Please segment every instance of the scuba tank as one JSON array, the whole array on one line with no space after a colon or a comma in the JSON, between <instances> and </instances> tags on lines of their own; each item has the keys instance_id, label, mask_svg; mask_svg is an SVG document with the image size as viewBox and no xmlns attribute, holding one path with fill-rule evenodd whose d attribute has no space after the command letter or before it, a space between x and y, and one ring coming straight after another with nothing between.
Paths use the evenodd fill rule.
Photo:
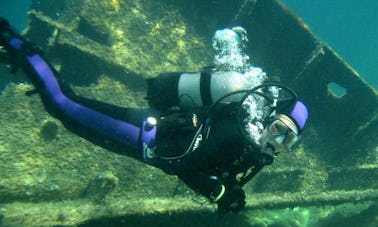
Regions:
<instances>
[{"instance_id":1,"label":"scuba tank","mask_svg":"<svg viewBox=\"0 0 378 227\"><path fill-rule=\"evenodd\" d=\"M179 107L180 110L186 110L209 106L224 96L230 93L241 90L248 90L261 83L266 74L259 69L251 67L248 62L249 58L243 51L247 41L247 34L244 28L237 26L236 27L217 30L213 37L213 47L215 51L214 63L217 70L210 68L206 68L202 71L198 72L177 72L160 74L157 78L148 79L148 92L147 99L151 107L163 111L175 106ZM238 101L241 97L241 93L223 101L228 102ZM254 77L251 77L253 73Z\"/></svg>"},{"instance_id":2,"label":"scuba tank","mask_svg":"<svg viewBox=\"0 0 378 227\"><path fill-rule=\"evenodd\" d=\"M156 77L147 80L148 85L147 96L146 98L150 106L161 111L163 111L176 106L183 110L193 109L202 107L209 106L219 99L228 94L237 91L250 89L252 85L250 80L244 75L238 72L230 72L206 70L201 72L185 72L163 73ZM226 101L231 102L240 100L241 94L240 95L230 96Z\"/></svg>"}]
</instances>

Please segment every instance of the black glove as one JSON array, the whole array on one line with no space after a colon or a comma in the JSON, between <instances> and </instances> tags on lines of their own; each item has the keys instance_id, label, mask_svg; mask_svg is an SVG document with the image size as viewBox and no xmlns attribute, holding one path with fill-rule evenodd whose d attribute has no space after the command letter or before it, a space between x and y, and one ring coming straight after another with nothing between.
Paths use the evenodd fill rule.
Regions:
<instances>
[{"instance_id":1,"label":"black glove","mask_svg":"<svg viewBox=\"0 0 378 227\"><path fill-rule=\"evenodd\" d=\"M258 163L262 165L269 165L273 163L276 157L276 155L274 153L274 148L272 149L271 147L267 147L266 149L260 151L258 158Z\"/></svg>"},{"instance_id":2,"label":"black glove","mask_svg":"<svg viewBox=\"0 0 378 227\"><path fill-rule=\"evenodd\" d=\"M12 31L10 27L10 25L8 21L3 18L0 17L0 46L4 46L6 43L9 30L10 31Z\"/></svg>"},{"instance_id":3,"label":"black glove","mask_svg":"<svg viewBox=\"0 0 378 227\"><path fill-rule=\"evenodd\" d=\"M8 26L10 26L8 21L5 19L1 17L0 18L0 33L3 29L8 28L10 27Z\"/></svg>"},{"instance_id":4,"label":"black glove","mask_svg":"<svg viewBox=\"0 0 378 227\"><path fill-rule=\"evenodd\" d=\"M225 195L218 201L218 211L221 212L230 212L230 211L235 213L240 211L240 210L244 208L246 203L245 200L246 197L244 192L240 185L236 184L237 185L234 185L230 188L226 189Z\"/></svg>"},{"instance_id":5,"label":"black glove","mask_svg":"<svg viewBox=\"0 0 378 227\"><path fill-rule=\"evenodd\" d=\"M11 65L11 73L15 73L19 67L25 63L25 54L32 54L37 53L42 56L42 51L36 46L32 43L23 38L17 31L12 28L12 27L6 19L0 17L0 46L3 46L5 50L0 51L0 61L5 63ZM15 41L12 46L9 42L13 38L17 38L15 39L19 41ZM21 46L15 45L15 43L20 45Z\"/></svg>"},{"instance_id":6,"label":"black glove","mask_svg":"<svg viewBox=\"0 0 378 227\"><path fill-rule=\"evenodd\" d=\"M1 46L5 47L7 45L7 41L9 37L10 31L11 31L10 28L9 22L3 18L0 17L0 48ZM12 64L11 58L10 57L5 48L4 49L0 49L0 63L11 64Z\"/></svg>"}]
</instances>

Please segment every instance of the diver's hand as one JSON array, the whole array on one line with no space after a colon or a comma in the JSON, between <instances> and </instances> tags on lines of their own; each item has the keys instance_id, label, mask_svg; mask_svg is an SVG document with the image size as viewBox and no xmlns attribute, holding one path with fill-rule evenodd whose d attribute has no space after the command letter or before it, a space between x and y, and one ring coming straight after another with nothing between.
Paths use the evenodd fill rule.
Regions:
<instances>
[{"instance_id":1,"label":"diver's hand","mask_svg":"<svg viewBox=\"0 0 378 227\"><path fill-rule=\"evenodd\" d=\"M17 71L18 66L16 63L17 56L17 52L12 50L14 49L8 43L10 38L16 34L12 29L11 26L7 20L1 17L0 18L0 63L4 63L11 66L10 70L12 74L13 73Z\"/></svg>"},{"instance_id":2,"label":"diver's hand","mask_svg":"<svg viewBox=\"0 0 378 227\"><path fill-rule=\"evenodd\" d=\"M258 162L263 165L269 165L273 163L276 157L276 155L274 153L274 149L273 149L270 147L266 147L266 148L261 150L258 157Z\"/></svg>"},{"instance_id":3,"label":"diver's hand","mask_svg":"<svg viewBox=\"0 0 378 227\"><path fill-rule=\"evenodd\" d=\"M226 190L225 194L218 202L218 211L221 212L234 212L234 213L238 212L245 207L246 202L245 201L245 197L246 199L245 193L241 187L240 185L236 184Z\"/></svg>"},{"instance_id":4,"label":"diver's hand","mask_svg":"<svg viewBox=\"0 0 378 227\"><path fill-rule=\"evenodd\" d=\"M8 29L10 27L9 22L5 19L1 17L0 18L0 31L1 31L6 28Z\"/></svg>"}]
</instances>

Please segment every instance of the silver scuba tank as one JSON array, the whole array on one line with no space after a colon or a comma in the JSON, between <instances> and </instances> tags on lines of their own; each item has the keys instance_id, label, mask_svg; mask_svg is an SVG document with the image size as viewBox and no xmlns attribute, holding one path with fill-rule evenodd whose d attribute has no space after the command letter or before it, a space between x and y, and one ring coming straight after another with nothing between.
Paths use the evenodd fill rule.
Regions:
<instances>
[{"instance_id":1,"label":"silver scuba tank","mask_svg":"<svg viewBox=\"0 0 378 227\"><path fill-rule=\"evenodd\" d=\"M178 106L181 110L186 110L210 105L225 95L235 91L249 89L253 86L246 76L238 72L212 71L205 71L203 72L194 72L172 73L161 74L157 77L148 80L148 93L147 98L150 106L162 110L167 109L174 106ZM224 100L227 102L237 101L241 99L241 94L236 94Z\"/></svg>"},{"instance_id":2,"label":"silver scuba tank","mask_svg":"<svg viewBox=\"0 0 378 227\"><path fill-rule=\"evenodd\" d=\"M205 106L210 105L225 95L235 91L242 90L250 88L247 78L240 73L234 72L215 71L207 75L203 73L184 73L180 75L178 86L179 105L181 109L187 109ZM240 100L241 94L232 96L225 100L231 102ZM208 77L210 78L203 78Z\"/></svg>"}]
</instances>

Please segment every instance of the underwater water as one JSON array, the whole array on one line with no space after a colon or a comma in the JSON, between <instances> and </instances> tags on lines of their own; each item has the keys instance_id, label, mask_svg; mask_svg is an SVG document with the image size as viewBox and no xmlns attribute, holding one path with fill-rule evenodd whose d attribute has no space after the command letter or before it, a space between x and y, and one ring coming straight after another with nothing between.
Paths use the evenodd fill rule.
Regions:
<instances>
[{"instance_id":1,"label":"underwater water","mask_svg":"<svg viewBox=\"0 0 378 227\"><path fill-rule=\"evenodd\" d=\"M92 220L80 225L83 226L155 226L159 225L170 226L177 226L178 221L183 226L376 226L378 222L378 208L376 203L367 202L360 204L345 204L337 206L297 207L278 209L251 209L239 215L231 215L223 220L216 215L206 213L197 218L198 213L191 214L169 215L163 214L154 216L141 214L135 217L124 217L114 218L115 209L107 211L110 217L103 216L100 220ZM329 1L304 1L284 0L293 10L303 17L305 22L309 24L313 31L329 44L333 48L350 64L359 72L361 76L373 86L378 87L377 66L377 38L376 13L378 4L373 1L362 1L352 6L352 1L332 1L331 5ZM18 1L2 0L0 4L0 15L7 18L21 31L25 28L27 21L26 11L28 6L23 0ZM41 170L37 173L40 184L46 181L46 171ZM69 214L58 213L58 219L62 221L69 219ZM70 167L64 171L66 175L70 175L71 169L80 172L80 167ZM55 121L46 121L48 125L57 127ZM122 180L137 185L132 179L126 178ZM51 141L56 140L47 133L46 140ZM149 180L153 181L155 175L146 174ZM102 167L112 169L110 163ZM2 208L0 203L1 213L7 208ZM3 218L0 214L0 226ZM57 183L50 190L55 190ZM82 211L86 213L90 217L89 211ZM329 13L326 9L333 9ZM349 14L352 7L353 13ZM109 179L113 179L111 173ZM119 185L123 184L121 179ZM67 204L62 203L62 207ZM53 146L50 142L49 147ZM92 160L84 160L89 162Z\"/></svg>"},{"instance_id":2,"label":"underwater water","mask_svg":"<svg viewBox=\"0 0 378 227\"><path fill-rule=\"evenodd\" d=\"M302 17L305 23L309 25L312 31L319 37L326 42L360 74L360 76L377 89L378 87L378 21L378 2L369 0L354 1L348 0L335 0L331 1L323 0L309 1L281 0L295 12Z\"/></svg>"},{"instance_id":3,"label":"underwater water","mask_svg":"<svg viewBox=\"0 0 378 227\"><path fill-rule=\"evenodd\" d=\"M378 2L370 0L354 1L335 0L330 2L326 0L308 1L286 0L281 0L285 4L301 17L302 17L305 23L309 25L312 31L324 41L327 43L349 63L368 83L377 89L378 87L378 71L377 67L378 63L378 13ZM0 14L10 20L20 32L27 26L27 19L28 1L18 0L2 0L0 3Z\"/></svg>"},{"instance_id":4,"label":"underwater water","mask_svg":"<svg viewBox=\"0 0 378 227\"><path fill-rule=\"evenodd\" d=\"M13 26L14 26L20 31L21 31L26 28L27 24L27 10L28 12L30 6L30 2L29 0L25 1L19 0L15 1L9 0L2 0L0 3L0 15L5 18L6 18L10 21L12 21Z\"/></svg>"}]
</instances>

